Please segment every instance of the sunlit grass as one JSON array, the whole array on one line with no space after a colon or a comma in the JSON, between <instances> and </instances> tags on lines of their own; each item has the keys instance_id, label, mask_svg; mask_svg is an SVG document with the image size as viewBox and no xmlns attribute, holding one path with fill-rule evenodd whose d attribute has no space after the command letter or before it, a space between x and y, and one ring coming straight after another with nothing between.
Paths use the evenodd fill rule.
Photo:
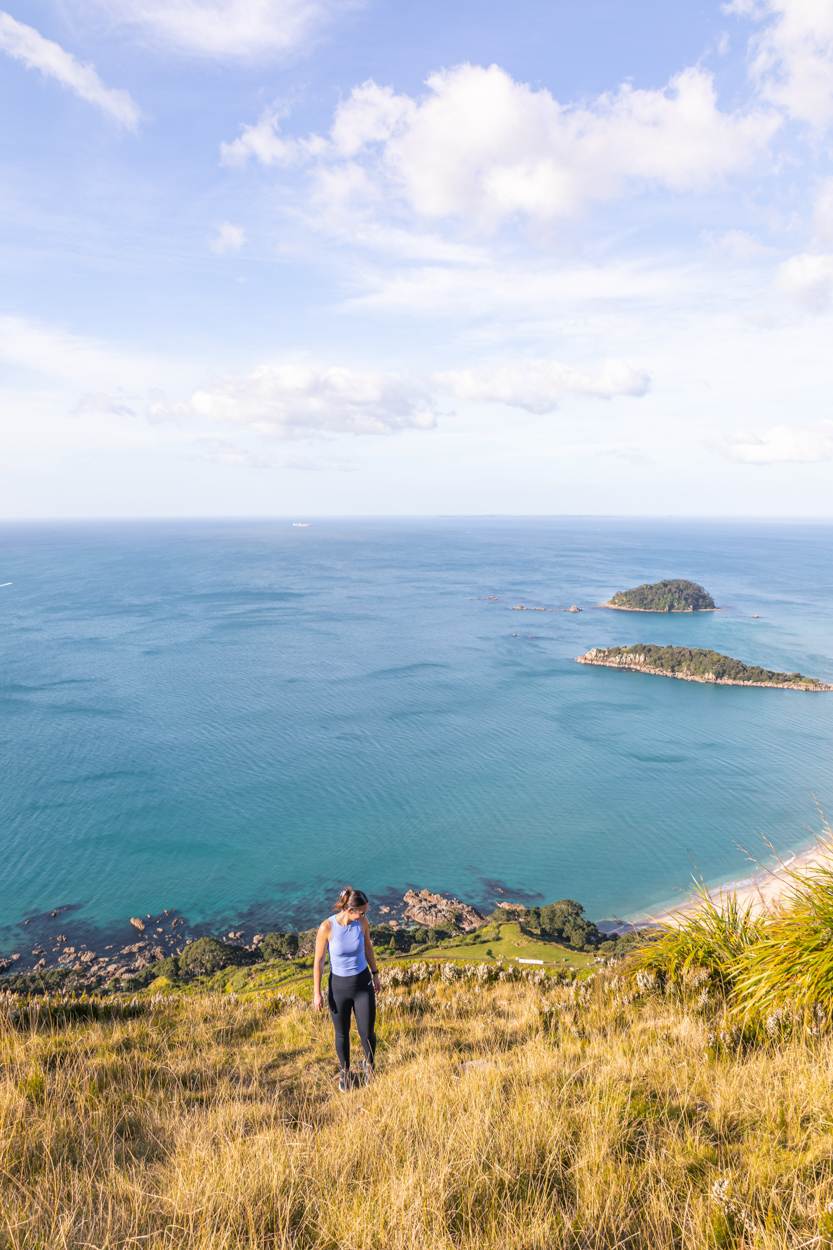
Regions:
<instances>
[{"instance_id":1,"label":"sunlit grass","mask_svg":"<svg viewBox=\"0 0 833 1250\"><path fill-rule=\"evenodd\" d=\"M722 1022L660 994L637 994L632 978L615 972L565 986L548 977L504 982L455 973L449 981L422 963L412 984L393 984L381 995L379 1075L372 1086L343 1096L337 1092L329 1021L291 995L214 993L145 997L125 1012L105 1007L97 1020L51 1012L0 1016L0 1242L4 1250L164 1247L168 1250L348 1250L577 1250L586 1247L755 1247L759 1250L829 1244L833 1107L833 1043L826 1038L715 1053L710 1039Z\"/></svg>"}]
</instances>

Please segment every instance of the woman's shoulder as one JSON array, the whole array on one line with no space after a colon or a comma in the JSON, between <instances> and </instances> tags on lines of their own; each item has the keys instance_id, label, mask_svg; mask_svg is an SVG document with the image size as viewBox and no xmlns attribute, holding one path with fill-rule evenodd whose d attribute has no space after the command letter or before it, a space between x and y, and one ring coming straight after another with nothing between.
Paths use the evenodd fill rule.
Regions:
<instances>
[{"instance_id":1,"label":"woman's shoulder","mask_svg":"<svg viewBox=\"0 0 833 1250\"><path fill-rule=\"evenodd\" d=\"M329 935L333 918L331 916L324 919L320 924L318 928L319 934Z\"/></svg>"}]
</instances>

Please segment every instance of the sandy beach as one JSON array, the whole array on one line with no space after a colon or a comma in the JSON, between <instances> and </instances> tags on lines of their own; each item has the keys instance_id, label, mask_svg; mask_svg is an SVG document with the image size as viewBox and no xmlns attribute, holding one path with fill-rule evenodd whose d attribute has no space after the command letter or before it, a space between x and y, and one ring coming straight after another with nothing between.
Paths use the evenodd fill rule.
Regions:
<instances>
[{"instance_id":1,"label":"sandy beach","mask_svg":"<svg viewBox=\"0 0 833 1250\"><path fill-rule=\"evenodd\" d=\"M708 886L709 895L717 902L734 894L741 906L749 906L754 914L769 910L780 903L794 883L793 874L810 870L824 864L833 869L833 841L823 835L807 847L779 858L772 855L770 865L753 865L753 870L748 876ZM697 894L693 889L691 895L658 907L655 912L644 912L629 919L631 924L667 924L695 909L698 904Z\"/></svg>"}]
</instances>

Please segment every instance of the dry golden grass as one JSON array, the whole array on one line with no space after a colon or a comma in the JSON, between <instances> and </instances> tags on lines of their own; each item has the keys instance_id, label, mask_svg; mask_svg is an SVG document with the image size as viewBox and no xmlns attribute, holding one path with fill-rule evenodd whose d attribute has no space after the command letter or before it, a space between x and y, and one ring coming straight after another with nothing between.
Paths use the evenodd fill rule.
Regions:
<instances>
[{"instance_id":1,"label":"dry golden grass","mask_svg":"<svg viewBox=\"0 0 833 1250\"><path fill-rule=\"evenodd\" d=\"M833 1040L789 1040L736 1053L709 1049L715 1022L663 997L634 998L628 982L599 978L584 987L425 984L381 999L379 1075L372 1086L346 1095L337 1093L329 1022L301 1004L215 994L150 1001L135 1019L0 1024L0 1247L4 1250L158 1250L312 1250L546 1250L590 1248L742 1247L764 1249L833 1246Z\"/></svg>"}]
</instances>

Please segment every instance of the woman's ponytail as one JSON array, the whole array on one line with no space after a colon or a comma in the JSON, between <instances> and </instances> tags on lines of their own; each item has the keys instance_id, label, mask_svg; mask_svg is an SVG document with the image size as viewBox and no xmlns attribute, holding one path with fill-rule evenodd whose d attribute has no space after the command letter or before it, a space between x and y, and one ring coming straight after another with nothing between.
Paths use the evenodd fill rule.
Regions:
<instances>
[{"instance_id":1,"label":"woman's ponytail","mask_svg":"<svg viewBox=\"0 0 833 1250\"><path fill-rule=\"evenodd\" d=\"M348 885L343 888L339 895L334 907L335 913L350 910L354 910L368 905L368 899L365 893Z\"/></svg>"}]
</instances>

